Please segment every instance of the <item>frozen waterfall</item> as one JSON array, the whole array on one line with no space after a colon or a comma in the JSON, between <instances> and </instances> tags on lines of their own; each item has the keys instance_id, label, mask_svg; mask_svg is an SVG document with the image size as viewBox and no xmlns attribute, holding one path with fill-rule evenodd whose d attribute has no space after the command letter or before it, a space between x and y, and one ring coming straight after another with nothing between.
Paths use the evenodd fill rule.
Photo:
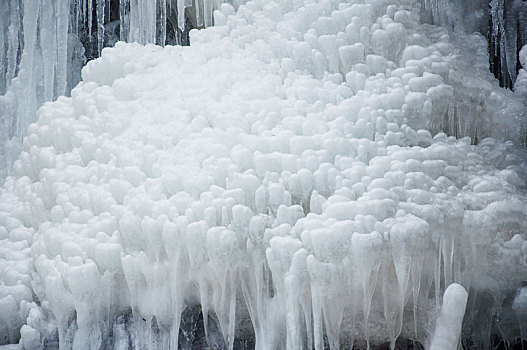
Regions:
<instances>
[{"instance_id":1,"label":"frozen waterfall","mask_svg":"<svg viewBox=\"0 0 527 350\"><path fill-rule=\"evenodd\" d=\"M0 345L0 349L339 349L396 346L398 339L414 340L430 349L487 349L501 341L518 346L527 340L527 159L526 150L527 48L504 46L506 72L519 63L513 91L502 88L489 70L486 37L472 31L486 21L479 4L446 0L380 0L194 1L107 1L10 0L0 3L0 33L2 137L10 140L0 154L14 163L0 190ZM488 16L503 19L496 32L508 38L512 17L503 3L493 0ZM164 45L171 42L183 42L188 29L191 46ZM85 63L88 47L101 57ZM525 4L514 0L516 10Z\"/></svg>"}]
</instances>

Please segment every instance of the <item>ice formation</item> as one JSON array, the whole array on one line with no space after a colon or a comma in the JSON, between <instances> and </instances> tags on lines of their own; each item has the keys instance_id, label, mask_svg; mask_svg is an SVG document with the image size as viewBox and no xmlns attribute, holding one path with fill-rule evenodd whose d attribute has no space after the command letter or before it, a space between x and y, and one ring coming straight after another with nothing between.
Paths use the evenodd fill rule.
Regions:
<instances>
[{"instance_id":1,"label":"ice formation","mask_svg":"<svg viewBox=\"0 0 527 350\"><path fill-rule=\"evenodd\" d=\"M388 342L393 346L400 335L429 344L453 344L436 334L458 334L462 316L464 345L487 348L492 334L512 342L525 337L527 259L526 151L499 137L521 140L525 107L522 93L501 90L482 66L484 53L471 57L451 43L447 29L420 22L421 2L414 0L317 1L296 0L275 2L256 0L236 7L222 3L214 13L214 27L191 32L192 47L161 46L118 43L82 69L82 81L67 96L41 106L37 122L29 125L20 155L0 192L0 341L33 350L42 346L79 349L177 348L183 312L199 304L210 346L233 348L236 339L254 339L255 349L332 349ZM526 48L520 56L525 74ZM463 137L447 136L441 129ZM464 40L481 40L476 34Z\"/></svg>"},{"instance_id":2,"label":"ice formation","mask_svg":"<svg viewBox=\"0 0 527 350\"><path fill-rule=\"evenodd\" d=\"M225 0L7 0L0 2L0 112L2 116L0 127L0 179L4 179L20 152L21 142L28 125L36 120L36 111L43 102L50 101L69 92L80 81L80 70L87 60L97 57L104 46L111 46L118 40L143 43L154 43L162 46L166 43L188 44L187 35L188 29L208 27L214 23L212 14ZM518 68L517 52L527 41L527 2L520 0L420 0L423 8L420 13L421 20L447 27L452 34L478 32L489 38L491 70L505 87L513 88ZM460 122L455 116L449 123L459 125L454 128L442 128L449 134L474 137L479 113L463 111ZM476 36L456 46L470 48L466 54L468 58L484 58L478 63L487 66L488 54L479 52L487 47L482 36ZM229 0L236 8L246 0ZM347 54L360 53L359 46Z\"/></svg>"},{"instance_id":3,"label":"ice formation","mask_svg":"<svg viewBox=\"0 0 527 350\"><path fill-rule=\"evenodd\" d=\"M500 70L499 74L502 78L504 86L512 87L517 78L518 58L517 53L522 45L527 45L527 2L520 0L506 1L492 0L489 5L491 18L493 25L490 35L493 50L492 54L500 60L496 64Z\"/></svg>"},{"instance_id":4,"label":"ice formation","mask_svg":"<svg viewBox=\"0 0 527 350\"><path fill-rule=\"evenodd\" d=\"M2 0L0 4L0 112L2 116L0 127L0 178L4 178L13 161L19 155L21 139L24 135L28 125L36 120L36 111L41 104L66 94L80 81L80 71L87 58L97 57L104 46L111 46L118 40L164 45L168 36L173 37L171 42L180 43L184 41L181 36L181 31L186 27L185 14L193 20L193 26L197 28L212 25L212 13L224 1L220 0L161 0L157 1L141 0ZM244 0L235 0L235 5L241 4ZM172 28L173 33L168 33L167 28ZM92 49L96 52L84 52Z\"/></svg>"},{"instance_id":5,"label":"ice formation","mask_svg":"<svg viewBox=\"0 0 527 350\"><path fill-rule=\"evenodd\" d=\"M519 51L519 60L521 63L522 67L526 67L519 70L516 81L514 87L514 91L526 101L527 101L527 44Z\"/></svg>"},{"instance_id":6,"label":"ice formation","mask_svg":"<svg viewBox=\"0 0 527 350\"><path fill-rule=\"evenodd\" d=\"M424 6L428 11L427 15L432 22L449 28L455 33L469 33L478 32L487 37L490 45L490 69L500 81L501 86L512 88L516 79L518 68L518 52L523 45L527 45L527 2L520 0L424 0Z\"/></svg>"},{"instance_id":7,"label":"ice formation","mask_svg":"<svg viewBox=\"0 0 527 350\"><path fill-rule=\"evenodd\" d=\"M444 294L443 302L430 348L432 350L446 350L457 349L460 339L462 322L464 317L468 295L465 289L460 284L451 284L446 290Z\"/></svg>"}]
</instances>

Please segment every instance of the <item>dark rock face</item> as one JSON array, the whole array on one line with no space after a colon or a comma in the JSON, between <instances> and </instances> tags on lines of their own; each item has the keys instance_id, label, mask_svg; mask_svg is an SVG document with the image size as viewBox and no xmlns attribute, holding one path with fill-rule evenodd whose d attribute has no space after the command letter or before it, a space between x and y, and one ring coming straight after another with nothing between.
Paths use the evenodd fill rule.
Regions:
<instances>
[{"instance_id":1,"label":"dark rock face","mask_svg":"<svg viewBox=\"0 0 527 350\"><path fill-rule=\"evenodd\" d=\"M523 0L501 1L494 0L489 3L490 16L487 36L489 44L489 48L490 70L499 81L501 86L511 90L516 80L517 73L521 67L518 58L518 54L523 45L527 45L527 1Z\"/></svg>"},{"instance_id":2,"label":"dark rock face","mask_svg":"<svg viewBox=\"0 0 527 350\"><path fill-rule=\"evenodd\" d=\"M205 329L203 319L203 314L199 305L192 305L194 306L187 307L183 313L182 312L178 341L179 349L185 350L204 349L226 349L225 343L214 315L208 315L208 319L207 332Z\"/></svg>"}]
</instances>

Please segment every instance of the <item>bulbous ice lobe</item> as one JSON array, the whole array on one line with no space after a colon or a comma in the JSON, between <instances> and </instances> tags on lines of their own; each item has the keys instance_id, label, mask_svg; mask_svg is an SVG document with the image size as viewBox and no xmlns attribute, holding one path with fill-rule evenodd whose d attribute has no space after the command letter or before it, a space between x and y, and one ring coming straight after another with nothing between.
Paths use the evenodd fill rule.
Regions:
<instances>
[{"instance_id":1,"label":"bulbous ice lobe","mask_svg":"<svg viewBox=\"0 0 527 350\"><path fill-rule=\"evenodd\" d=\"M176 348L182 313L187 306L201 304L204 322L217 324L225 345L232 348L236 338L252 336L240 331L238 317L250 318L257 349L324 347L325 338L332 348L357 341L394 343L399 334L424 340L432 329L444 287L457 282L471 291L514 294L524 280L527 261L525 157L512 143L489 138L476 143L435 132L465 112L485 118L483 131L499 124L491 117L502 104L522 104L479 76L464 77L460 60L444 29L419 24L419 2L392 0L388 3L372 1L355 4L332 2L246 3L235 11L227 4L214 14L217 26L191 33L192 47L161 47L119 43L83 68L83 81L66 97L39 109L39 121L29 127L23 150L1 192L0 210L0 309L3 335L16 342L19 326L26 347L58 336L60 346L96 348L126 344L136 347Z\"/></svg>"}]
</instances>

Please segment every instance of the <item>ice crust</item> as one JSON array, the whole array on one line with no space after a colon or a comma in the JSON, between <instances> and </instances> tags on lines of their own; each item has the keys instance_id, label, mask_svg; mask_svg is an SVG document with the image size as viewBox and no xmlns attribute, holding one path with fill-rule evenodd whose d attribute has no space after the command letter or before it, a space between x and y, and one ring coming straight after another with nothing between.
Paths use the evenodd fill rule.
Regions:
<instances>
[{"instance_id":1,"label":"ice crust","mask_svg":"<svg viewBox=\"0 0 527 350\"><path fill-rule=\"evenodd\" d=\"M462 56L453 46L445 29L419 23L420 2L410 0L362 1L352 4L329 1L312 2L295 0L287 2L253 1L237 8L225 3L214 14L215 27L191 32L191 48L118 43L82 69L82 82L66 97L45 104L38 110L38 121L30 125L12 175L5 180L0 196L0 339L32 349L58 336L60 349L137 348L176 348L183 309L199 303L207 323L210 317L218 324L225 346L232 349L235 337L252 337L251 332L240 334L239 322L251 323L257 349L323 349L326 341L330 348L389 341L393 347L399 334L426 342L431 337L445 286L457 283L446 290L443 306L458 311L460 288L468 290L467 316L484 323L482 313L525 310L525 293L521 283L527 279L527 217L525 153L512 143L486 137L474 145L468 137L458 139L438 132L448 114L472 113L481 117L477 135L502 125L493 117L501 107L525 108L515 94L501 91L479 75L466 76ZM496 296L488 308L477 307L478 295L487 293ZM484 326L465 331L485 344ZM509 321L507 337L522 326L516 321ZM497 296L511 296L512 304Z\"/></svg>"}]
</instances>

